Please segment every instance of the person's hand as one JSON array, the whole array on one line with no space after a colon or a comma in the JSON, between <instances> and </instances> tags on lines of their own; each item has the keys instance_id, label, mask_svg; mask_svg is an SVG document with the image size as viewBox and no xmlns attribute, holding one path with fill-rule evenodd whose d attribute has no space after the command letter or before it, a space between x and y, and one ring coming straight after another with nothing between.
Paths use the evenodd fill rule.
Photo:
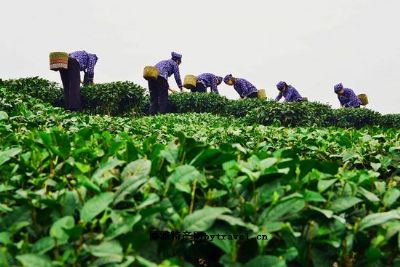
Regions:
<instances>
[{"instance_id":1,"label":"person's hand","mask_svg":"<svg viewBox=\"0 0 400 267\"><path fill-rule=\"evenodd\" d=\"M177 91L173 89L169 88L169 92L170 91L173 93L177 93Z\"/></svg>"},{"instance_id":2,"label":"person's hand","mask_svg":"<svg viewBox=\"0 0 400 267\"><path fill-rule=\"evenodd\" d=\"M84 81L80 80L80 83L83 84L83 82Z\"/></svg>"}]
</instances>

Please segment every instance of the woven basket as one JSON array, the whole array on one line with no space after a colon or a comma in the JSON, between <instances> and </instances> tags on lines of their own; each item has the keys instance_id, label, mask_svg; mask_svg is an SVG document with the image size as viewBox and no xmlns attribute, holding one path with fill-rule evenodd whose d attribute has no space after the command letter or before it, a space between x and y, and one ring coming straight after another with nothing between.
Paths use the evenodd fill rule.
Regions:
<instances>
[{"instance_id":1,"label":"woven basket","mask_svg":"<svg viewBox=\"0 0 400 267\"><path fill-rule=\"evenodd\" d=\"M257 95L258 98L261 99L265 99L266 97L266 93L265 89L259 89Z\"/></svg>"},{"instance_id":2,"label":"woven basket","mask_svg":"<svg viewBox=\"0 0 400 267\"><path fill-rule=\"evenodd\" d=\"M197 84L197 77L193 75L186 75L184 79L184 83L183 87L187 88L188 89L195 89Z\"/></svg>"},{"instance_id":3,"label":"woven basket","mask_svg":"<svg viewBox=\"0 0 400 267\"><path fill-rule=\"evenodd\" d=\"M358 95L358 97L360 100L363 106L367 105L369 102L368 103L368 98L366 94L362 94Z\"/></svg>"},{"instance_id":4,"label":"woven basket","mask_svg":"<svg viewBox=\"0 0 400 267\"><path fill-rule=\"evenodd\" d=\"M57 71L61 70L62 69L68 69L68 62L69 54L65 52L51 52L49 55L50 70Z\"/></svg>"},{"instance_id":5,"label":"woven basket","mask_svg":"<svg viewBox=\"0 0 400 267\"><path fill-rule=\"evenodd\" d=\"M147 66L144 68L143 75L144 79L149 80L156 80L160 74L158 69L156 67L152 66Z\"/></svg>"}]
</instances>

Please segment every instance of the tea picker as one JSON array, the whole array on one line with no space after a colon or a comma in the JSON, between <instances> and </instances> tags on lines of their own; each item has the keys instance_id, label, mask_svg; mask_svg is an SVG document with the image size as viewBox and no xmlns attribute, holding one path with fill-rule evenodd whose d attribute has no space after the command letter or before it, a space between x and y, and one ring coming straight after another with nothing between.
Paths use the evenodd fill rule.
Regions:
<instances>
[{"instance_id":1,"label":"tea picker","mask_svg":"<svg viewBox=\"0 0 400 267\"><path fill-rule=\"evenodd\" d=\"M218 85L222 84L223 78L210 73L203 73L196 77L197 76L191 75L187 75L184 80L184 87L191 90L191 92L193 92L206 93L209 86L211 92L218 94L219 94L218 89Z\"/></svg>"},{"instance_id":2,"label":"tea picker","mask_svg":"<svg viewBox=\"0 0 400 267\"><path fill-rule=\"evenodd\" d=\"M95 54L88 53L85 51L77 51L69 54L64 52L54 52L50 53L50 69L56 71L60 71L60 74L64 90L64 94L65 108L72 111L80 111L81 109L80 82L81 84L80 71L84 71L84 85L88 85L93 84L94 74L94 68L97 62L98 58Z\"/></svg>"},{"instance_id":3,"label":"tea picker","mask_svg":"<svg viewBox=\"0 0 400 267\"><path fill-rule=\"evenodd\" d=\"M276 86L279 91L279 93L275 100L278 101L284 96L285 102L296 102L307 101L307 98L303 98L299 93L293 86L289 85L287 85L287 83L283 81L280 81Z\"/></svg>"},{"instance_id":4,"label":"tea picker","mask_svg":"<svg viewBox=\"0 0 400 267\"><path fill-rule=\"evenodd\" d=\"M179 66L182 60L182 55L172 51L171 55L171 59L167 60L163 60L154 66L149 66L145 67L143 76L148 82L149 89L150 93L150 114L153 115L159 112L164 115L167 111L168 95L168 91L174 92L174 90L170 89L168 82L168 78L174 73L175 81L182 92L182 88L183 88L179 70Z\"/></svg>"},{"instance_id":5,"label":"tea picker","mask_svg":"<svg viewBox=\"0 0 400 267\"><path fill-rule=\"evenodd\" d=\"M368 99L366 95L364 94L357 96L352 89L346 88L344 88L342 83L338 84L334 86L334 91L338 96L339 101L342 107L349 108L359 108L361 104L362 105L367 105L368 103Z\"/></svg>"},{"instance_id":6,"label":"tea picker","mask_svg":"<svg viewBox=\"0 0 400 267\"><path fill-rule=\"evenodd\" d=\"M224 81L227 85L232 86L233 86L241 98L256 98L260 96L259 91L255 86L248 81L242 78L236 78L231 75L233 74L228 74L230 75L225 76Z\"/></svg>"}]
</instances>

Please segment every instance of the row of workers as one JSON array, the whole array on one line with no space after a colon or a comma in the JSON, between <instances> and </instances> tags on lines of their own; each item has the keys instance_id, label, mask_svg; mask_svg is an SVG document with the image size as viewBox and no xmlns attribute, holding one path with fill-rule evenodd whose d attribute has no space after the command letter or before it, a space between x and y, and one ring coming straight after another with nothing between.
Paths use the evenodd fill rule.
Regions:
<instances>
[{"instance_id":1,"label":"row of workers","mask_svg":"<svg viewBox=\"0 0 400 267\"><path fill-rule=\"evenodd\" d=\"M77 111L81 109L80 92L80 83L87 85L93 84L94 74L94 69L98 59L97 55L89 53L85 51L77 51L69 54L68 63L68 69L59 70L63 85L65 97L65 104L66 108L72 111ZM180 74L179 67L182 62L182 55L172 51L170 59L161 61L155 65L159 72L157 79L147 81L150 93L150 113L154 114L158 112L163 113L167 113L168 91L175 92L170 87L167 79L173 75L177 84L182 92L183 86ZM197 76L197 81L196 88L192 89L192 92L207 92L208 87L212 93L219 94L218 87L223 81L234 88L241 98L256 98L258 94L258 89L246 79L234 77L230 74L224 77L218 76L211 73L205 73ZM338 96L341 106L355 108L360 107L361 102L353 90L346 88L345 89L341 83L334 86L334 91ZM281 81L276 86L279 91L276 101L278 101L283 97L286 102L302 101L305 100L295 88L285 82ZM81 82L80 75L80 71L84 71L84 81Z\"/></svg>"}]
</instances>

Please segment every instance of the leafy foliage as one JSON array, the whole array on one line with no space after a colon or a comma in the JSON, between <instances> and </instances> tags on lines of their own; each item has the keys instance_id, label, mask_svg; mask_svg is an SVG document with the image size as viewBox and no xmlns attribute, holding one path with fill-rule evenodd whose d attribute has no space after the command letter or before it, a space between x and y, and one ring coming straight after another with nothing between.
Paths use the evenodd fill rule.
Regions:
<instances>
[{"instance_id":1,"label":"leafy foliage","mask_svg":"<svg viewBox=\"0 0 400 267\"><path fill-rule=\"evenodd\" d=\"M177 114L136 119L69 113L38 100L3 88L0 92L0 214L0 266L158 266L196 266L202 258L210 265L223 266L331 266L336 263L340 266L395 266L399 264L400 246L400 134L397 129L364 128L360 130L332 128L289 128L258 125L244 125L243 121L229 117L206 114ZM150 231L155 229L171 231L201 230L211 234L249 234L250 240L219 240L198 242L172 241L154 241L149 238ZM256 240L258 234L269 235L268 240Z\"/></svg>"},{"instance_id":2,"label":"leafy foliage","mask_svg":"<svg viewBox=\"0 0 400 267\"><path fill-rule=\"evenodd\" d=\"M82 89L83 107L91 113L111 115L141 115L145 99L145 89L131 82L114 82L112 83L96 84L96 85L84 87Z\"/></svg>"},{"instance_id":3,"label":"leafy foliage","mask_svg":"<svg viewBox=\"0 0 400 267\"><path fill-rule=\"evenodd\" d=\"M214 94L189 93L171 94L169 100L169 111L173 113L210 113L223 116L242 118L244 123L249 124L278 125L294 127L301 126L314 126L325 127L330 126L348 128L352 127L359 128L370 126L379 126L389 128L399 128L400 123L399 114L385 115L383 116L379 113L365 108L355 109L333 109L328 105L315 102L283 103L253 99L228 100L227 98ZM148 114L149 106L149 99L146 93L145 89L131 82L115 82L113 83L97 84L93 86L82 88L83 106L86 113L118 116L131 115L135 116ZM4 81L4 85L8 88L38 98L55 106L63 107L63 96L62 91L57 84L37 77L14 80Z\"/></svg>"}]
</instances>

